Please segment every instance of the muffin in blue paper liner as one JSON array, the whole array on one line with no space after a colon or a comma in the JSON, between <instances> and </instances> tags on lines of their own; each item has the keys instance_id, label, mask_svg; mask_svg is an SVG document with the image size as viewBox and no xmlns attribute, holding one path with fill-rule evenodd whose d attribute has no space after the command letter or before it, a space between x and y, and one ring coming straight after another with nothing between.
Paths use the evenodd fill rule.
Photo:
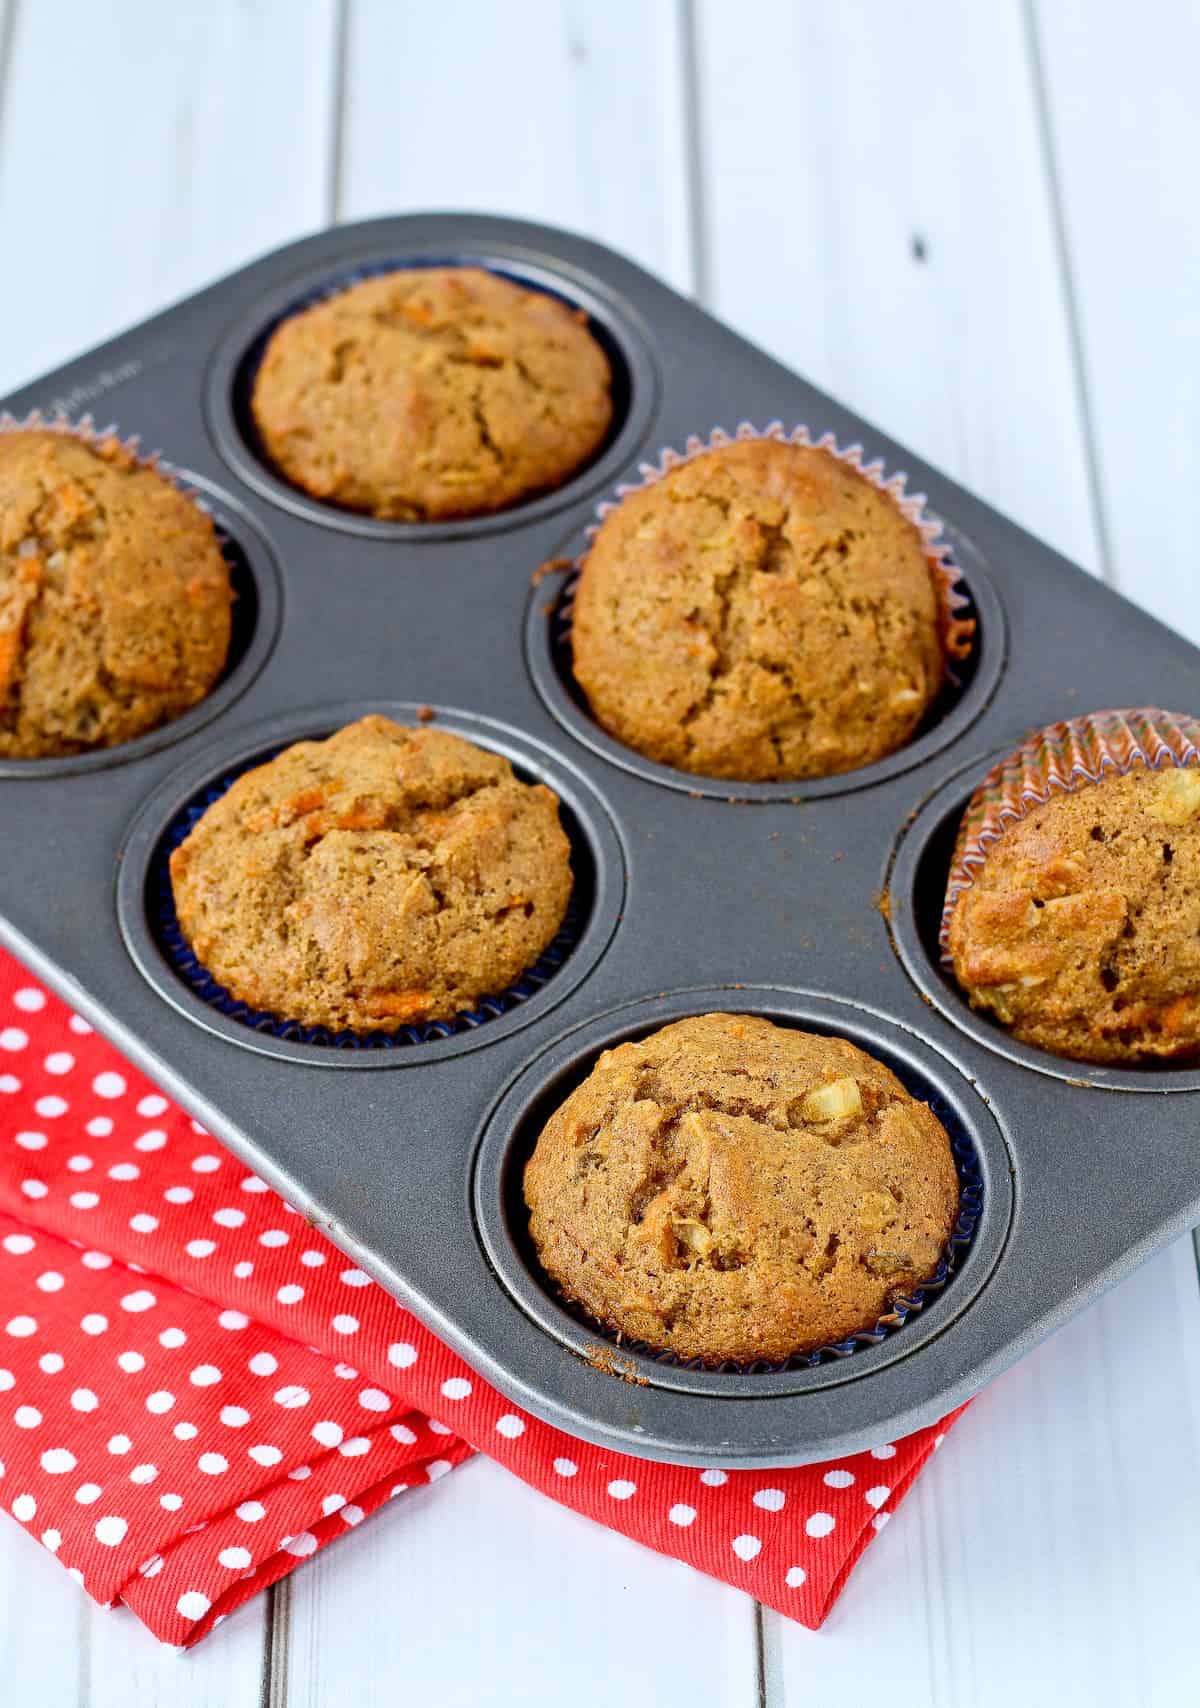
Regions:
<instances>
[{"instance_id":1,"label":"muffin in blue paper liner","mask_svg":"<svg viewBox=\"0 0 1200 1708\"><path fill-rule=\"evenodd\" d=\"M840 447L834 437L776 423L690 436L683 451L667 448L597 506L586 542L550 613L552 654L567 693L612 736L644 756L693 774L752 782L785 782L855 771L909 745L943 719L964 694L979 664L978 612L938 520L928 513L925 499L859 445ZM853 525L819 513L828 496L813 495L811 521L781 527L771 505L800 504L802 455L821 471L843 466L855 478L843 493ZM828 599L809 597L815 569L798 563L799 541L825 530L813 560L847 576L848 616L827 610ZM687 533L712 523L699 479L683 493L678 482L689 465L701 463L721 506L728 505L730 480L743 496L712 540ZM688 503L672 506L670 530L646 508L663 481ZM877 552L863 560L862 529L886 523ZM639 602L642 577L660 579L667 590L649 605ZM793 483L786 500L778 488L786 475ZM773 463L746 464L759 451ZM861 554L842 570L846 551Z\"/></svg>"},{"instance_id":2,"label":"muffin in blue paper liner","mask_svg":"<svg viewBox=\"0 0 1200 1708\"><path fill-rule=\"evenodd\" d=\"M113 425L100 429L91 418L33 412L21 418L0 411L0 505L4 510L8 548L0 551L0 592L9 608L0 643L0 758L35 760L94 755L153 734L195 710L230 673L250 643L257 603L252 576L240 547L215 521L210 506L182 474Z\"/></svg>"},{"instance_id":3,"label":"muffin in blue paper liner","mask_svg":"<svg viewBox=\"0 0 1200 1708\"><path fill-rule=\"evenodd\" d=\"M923 1310L961 1268L982 1219L985 1191L982 1164L970 1131L954 1107L920 1071L837 1036L774 1023L760 1013L692 1015L603 1052L547 1114L529 1116L531 1137L520 1166L522 1209L511 1203L526 1264L570 1317L605 1341L663 1366L744 1376L808 1369L882 1343Z\"/></svg>"},{"instance_id":4,"label":"muffin in blue paper liner","mask_svg":"<svg viewBox=\"0 0 1200 1708\"><path fill-rule=\"evenodd\" d=\"M149 922L165 959L184 984L218 1012L263 1035L340 1051L401 1049L470 1032L518 1007L549 983L574 949L586 924L594 891L594 868L587 842L575 825L567 808L559 802L559 813L571 845L572 889L558 930L540 954L508 986L449 1018L414 1022L389 1031L357 1031L310 1024L259 1009L231 994L204 965L189 943L178 919L169 861L208 810L242 776L280 756L287 743L245 761L199 791L176 815L163 832L148 870L146 903Z\"/></svg>"},{"instance_id":5,"label":"muffin in blue paper liner","mask_svg":"<svg viewBox=\"0 0 1200 1708\"><path fill-rule=\"evenodd\" d=\"M933 1274L910 1293L896 1299L891 1310L876 1321L875 1325L839 1342L775 1362L764 1360L747 1363L728 1361L715 1366L697 1358L685 1360L672 1353L626 1337L590 1317L583 1308L552 1286L553 1295L564 1310L584 1327L622 1351L646 1357L660 1366L721 1374L748 1376L799 1371L842 1360L890 1340L951 1284L971 1248L984 1208L984 1183L976 1147L951 1111L938 1098L930 1098L930 1104L949 1132L960 1189L959 1213L945 1252Z\"/></svg>"},{"instance_id":6,"label":"muffin in blue paper liner","mask_svg":"<svg viewBox=\"0 0 1200 1708\"><path fill-rule=\"evenodd\" d=\"M568 297L504 268L462 257L446 262L416 257L362 265L325 280L275 317L244 357L235 386L235 409L244 435L267 465L311 499L386 522L425 523L492 515L556 489L597 459L619 426L628 387L623 363L615 362L611 339Z\"/></svg>"}]
</instances>

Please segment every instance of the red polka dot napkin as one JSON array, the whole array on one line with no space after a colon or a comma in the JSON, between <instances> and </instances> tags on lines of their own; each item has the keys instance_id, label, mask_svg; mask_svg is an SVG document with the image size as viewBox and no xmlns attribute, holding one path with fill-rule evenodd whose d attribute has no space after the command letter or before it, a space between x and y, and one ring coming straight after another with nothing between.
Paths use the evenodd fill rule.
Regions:
<instances>
[{"instance_id":1,"label":"red polka dot napkin","mask_svg":"<svg viewBox=\"0 0 1200 1708\"><path fill-rule=\"evenodd\" d=\"M236 1606L409 1488L435 1480L479 1448L544 1493L633 1538L724 1580L815 1629L824 1619L852 1569L953 1421L831 1464L767 1472L700 1470L651 1463L578 1442L510 1405L2 950L0 954L0 1503L100 1603L124 1602L161 1641L190 1646Z\"/></svg>"}]
</instances>

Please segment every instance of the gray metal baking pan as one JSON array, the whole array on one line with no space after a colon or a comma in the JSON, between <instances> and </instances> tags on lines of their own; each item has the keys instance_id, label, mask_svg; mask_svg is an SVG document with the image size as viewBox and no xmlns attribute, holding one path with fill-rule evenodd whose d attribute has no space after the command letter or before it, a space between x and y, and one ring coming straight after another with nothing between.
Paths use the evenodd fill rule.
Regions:
<instances>
[{"instance_id":1,"label":"gray metal baking pan","mask_svg":"<svg viewBox=\"0 0 1200 1708\"><path fill-rule=\"evenodd\" d=\"M879 1443L940 1417L1200 1216L1199 1071L1088 1070L1019 1046L969 1010L937 968L936 925L953 828L975 781L1032 726L1106 704L1199 709L1200 653L622 257L565 232L493 218L440 213L339 227L274 253L2 401L11 412L88 412L157 450L198 487L230 540L241 587L237 657L205 705L151 736L95 757L4 764L0 778L0 937L512 1400L568 1431L619 1450L688 1464L761 1467L818 1460ZM901 1327L793 1370L691 1370L607 1344L547 1290L529 1250L520 1207L519 1170L542 1115L606 1045L680 1014L742 1008L846 1036L885 1057L947 1120L975 1178L979 1216L953 1273ZM596 501L660 449L716 427L777 420L858 444L923 493L944 523L979 619L976 650L959 683L912 745L882 763L836 779L782 786L713 784L642 761L598 730L562 670L571 574L537 567L578 553ZM385 1049L273 1033L215 1007L171 961L162 916L163 839L232 771L300 736L328 731L370 706L413 718L421 707L551 784L565 804L579 872L572 940L535 981L459 1024ZM597 459L562 488L493 518L438 525L386 524L317 505L283 483L262 458L247 420L246 392L265 333L283 314L368 271L431 261L483 263L583 307L614 361L618 419Z\"/></svg>"}]
</instances>

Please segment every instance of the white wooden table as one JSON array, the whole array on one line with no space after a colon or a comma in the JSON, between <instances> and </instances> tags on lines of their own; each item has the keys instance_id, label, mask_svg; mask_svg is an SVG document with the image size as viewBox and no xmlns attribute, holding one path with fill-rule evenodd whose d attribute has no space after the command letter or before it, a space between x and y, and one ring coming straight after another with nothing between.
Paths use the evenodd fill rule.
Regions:
<instances>
[{"instance_id":1,"label":"white wooden table","mask_svg":"<svg viewBox=\"0 0 1200 1708\"><path fill-rule=\"evenodd\" d=\"M521 214L577 228L625 250L1087 566L1200 640L1200 222L1195 218L1200 14L1184 0L924 0L912 6L802 0L422 0L0 0L0 392L265 250L324 223L390 211L463 207ZM1162 1704L1187 1694L1200 1554L1200 1297L1190 1240L1168 1251L992 1388L955 1431L818 1636L553 1506L483 1460L394 1505L239 1614L186 1660L158 1650L125 1613L96 1613L52 1559L14 1524L0 1521L0 1702L19 1708L312 1708L318 1704L798 1704Z\"/></svg>"}]
</instances>

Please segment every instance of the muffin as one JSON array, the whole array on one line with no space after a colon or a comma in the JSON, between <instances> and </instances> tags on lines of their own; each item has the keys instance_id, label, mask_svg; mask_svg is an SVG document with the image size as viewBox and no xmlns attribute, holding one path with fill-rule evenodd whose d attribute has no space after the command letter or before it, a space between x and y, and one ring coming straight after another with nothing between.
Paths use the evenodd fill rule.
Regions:
<instances>
[{"instance_id":1,"label":"muffin","mask_svg":"<svg viewBox=\"0 0 1200 1708\"><path fill-rule=\"evenodd\" d=\"M807 1033L757 1017L716 1013L685 1019L602 1054L592 1072L553 1114L538 1140L523 1177L531 1236L543 1269L565 1295L607 1330L688 1361L779 1361L873 1328L897 1299L934 1273L957 1219L959 1187L948 1136L929 1108L913 1098L887 1068L845 1040Z\"/></svg>"},{"instance_id":2,"label":"muffin","mask_svg":"<svg viewBox=\"0 0 1200 1708\"><path fill-rule=\"evenodd\" d=\"M235 999L284 1019L338 1031L391 1032L412 1023L447 1019L509 986L548 946L562 922L571 890L569 843L559 821L557 798L547 787L520 782L507 760L454 735L370 715L321 741L303 741L238 778L208 809L169 860L178 923L197 958Z\"/></svg>"},{"instance_id":3,"label":"muffin","mask_svg":"<svg viewBox=\"0 0 1200 1708\"><path fill-rule=\"evenodd\" d=\"M204 698L222 672L230 644L232 595L228 570L211 521L192 499L112 437L92 441L61 431L33 428L0 432L0 757L32 758L74 754L128 741L175 718Z\"/></svg>"},{"instance_id":4,"label":"muffin","mask_svg":"<svg viewBox=\"0 0 1200 1708\"><path fill-rule=\"evenodd\" d=\"M803 779L846 772L880 759L908 742L940 689L945 669L938 588L922 534L889 494L828 449L769 438L736 441L693 457L625 497L600 525L579 579L572 618L573 671L596 719L611 735L650 759L706 776L746 781Z\"/></svg>"},{"instance_id":5,"label":"muffin","mask_svg":"<svg viewBox=\"0 0 1200 1708\"><path fill-rule=\"evenodd\" d=\"M601 446L612 420L611 374L607 357L587 329L585 316L557 299L477 268L405 269L363 281L283 321L269 340L253 386L252 415L266 453L290 482L317 499L392 521L437 520L495 512L563 482Z\"/></svg>"},{"instance_id":6,"label":"muffin","mask_svg":"<svg viewBox=\"0 0 1200 1708\"><path fill-rule=\"evenodd\" d=\"M1177 1062L1200 1059L1200 756L1192 745L1190 763L1160 752L1161 770L1123 754L1121 730L1111 714L1041 732L984 782L970 806L955 861L944 927L944 947L956 978L973 1006L990 1015L1022 1042L1076 1060L1097 1063ZM1107 764L1063 773L1053 757L1065 731L1110 755ZM990 827L981 843L976 832L969 865L962 861L969 833L984 814ZM1195 743L1200 722L1170 719L1171 726L1189 725ZM1129 722L1165 715L1133 713ZM1029 786L1018 798L1016 778Z\"/></svg>"}]
</instances>

